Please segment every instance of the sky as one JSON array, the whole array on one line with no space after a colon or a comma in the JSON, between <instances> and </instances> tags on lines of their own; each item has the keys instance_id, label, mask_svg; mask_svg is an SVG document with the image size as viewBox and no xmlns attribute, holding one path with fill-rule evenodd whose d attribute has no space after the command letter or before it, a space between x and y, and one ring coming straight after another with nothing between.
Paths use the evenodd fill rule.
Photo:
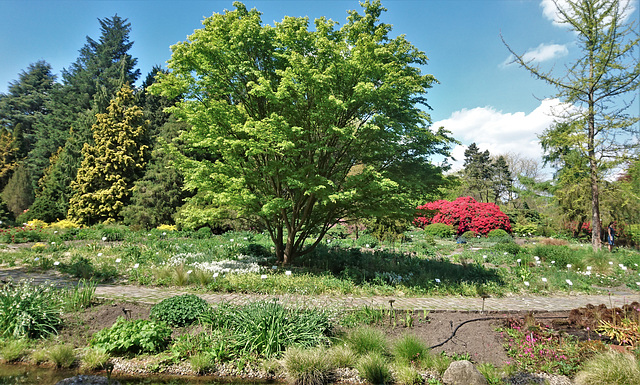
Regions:
<instances>
[{"instance_id":1,"label":"sky","mask_svg":"<svg viewBox=\"0 0 640 385\"><path fill-rule=\"evenodd\" d=\"M481 150L489 150L492 155L515 154L521 157L540 160L542 153L537 137L553 123L552 110L559 105L554 88L534 78L524 69L510 63L510 54L500 36L517 52L547 68L555 68L559 76L566 65L579 54L575 41L576 35L555 21L552 0L383 0L382 4L388 11L382 15L381 21L393 25L392 36L402 35L430 58L421 71L434 75L439 82L426 94L433 127L445 126L461 144L453 149L454 169L461 167L465 147L475 142ZM44 60L52 65L54 73L60 78L61 69L69 67L77 58L79 49L85 44L87 36L97 40L100 35L98 19L119 15L131 23L130 39L135 43L129 53L138 60L142 81L154 65L165 66L171 55L171 45L185 40L195 30L201 28L203 19L226 9L233 9L233 0L218 1L168 0L86 0L64 1L0 0L0 92L5 93L9 84L31 63ZM358 0L244 0L244 4L263 13L263 23L272 25L287 16L306 16L311 20L324 16L344 25L349 9L361 10ZM640 13L637 0L628 0L632 2L629 18L637 22ZM637 99L631 112L637 115L640 111Z\"/></svg>"}]
</instances>

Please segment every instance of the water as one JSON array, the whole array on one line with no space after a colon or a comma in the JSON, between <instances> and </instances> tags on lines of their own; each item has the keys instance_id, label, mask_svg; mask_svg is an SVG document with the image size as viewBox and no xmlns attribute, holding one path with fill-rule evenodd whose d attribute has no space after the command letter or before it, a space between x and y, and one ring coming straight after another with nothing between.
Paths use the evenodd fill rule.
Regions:
<instances>
[{"instance_id":1,"label":"water","mask_svg":"<svg viewBox=\"0 0 640 385\"><path fill-rule=\"evenodd\" d=\"M46 368L21 365L14 365L0 364L0 385L54 385L59 381L63 379L75 376L79 373L74 370L67 370ZM252 382L246 381L227 381L208 376L190 377L164 376L147 376L141 377L119 376L113 375L112 379L118 380L123 385L264 385L269 383L256 381Z\"/></svg>"}]
</instances>

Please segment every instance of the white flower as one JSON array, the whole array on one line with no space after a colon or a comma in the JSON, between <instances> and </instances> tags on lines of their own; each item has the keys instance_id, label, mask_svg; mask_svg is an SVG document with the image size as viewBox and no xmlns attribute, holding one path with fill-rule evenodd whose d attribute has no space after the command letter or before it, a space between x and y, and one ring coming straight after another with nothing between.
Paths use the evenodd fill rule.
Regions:
<instances>
[{"instance_id":1,"label":"white flower","mask_svg":"<svg viewBox=\"0 0 640 385\"><path fill-rule=\"evenodd\" d=\"M55 261L54 264L56 266L57 266L61 263L59 261Z\"/></svg>"},{"instance_id":2,"label":"white flower","mask_svg":"<svg viewBox=\"0 0 640 385\"><path fill-rule=\"evenodd\" d=\"M230 242L234 242L234 239L230 239Z\"/></svg>"},{"instance_id":3,"label":"white flower","mask_svg":"<svg viewBox=\"0 0 640 385\"><path fill-rule=\"evenodd\" d=\"M103 236L102 239L102 241L106 241L107 239L108 238Z\"/></svg>"},{"instance_id":4,"label":"white flower","mask_svg":"<svg viewBox=\"0 0 640 385\"><path fill-rule=\"evenodd\" d=\"M39 261L40 258L39 257L35 257L34 260L35 261Z\"/></svg>"},{"instance_id":5,"label":"white flower","mask_svg":"<svg viewBox=\"0 0 640 385\"><path fill-rule=\"evenodd\" d=\"M267 277L267 275L263 274L263 276L262 274L260 278L262 279L266 279Z\"/></svg>"},{"instance_id":6,"label":"white flower","mask_svg":"<svg viewBox=\"0 0 640 385\"><path fill-rule=\"evenodd\" d=\"M246 237L242 238L246 241L248 238Z\"/></svg>"},{"instance_id":7,"label":"white flower","mask_svg":"<svg viewBox=\"0 0 640 385\"><path fill-rule=\"evenodd\" d=\"M147 236L151 236L151 233L148 233Z\"/></svg>"},{"instance_id":8,"label":"white flower","mask_svg":"<svg viewBox=\"0 0 640 385\"><path fill-rule=\"evenodd\" d=\"M547 282L547 278L543 277L541 278L542 282L546 282L545 283Z\"/></svg>"},{"instance_id":9,"label":"white flower","mask_svg":"<svg viewBox=\"0 0 640 385\"><path fill-rule=\"evenodd\" d=\"M621 268L622 268L625 266L621 263L617 265Z\"/></svg>"},{"instance_id":10,"label":"white flower","mask_svg":"<svg viewBox=\"0 0 640 385\"><path fill-rule=\"evenodd\" d=\"M533 245L537 244L535 243L537 242L532 242Z\"/></svg>"},{"instance_id":11,"label":"white flower","mask_svg":"<svg viewBox=\"0 0 640 385\"><path fill-rule=\"evenodd\" d=\"M187 274L191 274L193 271L194 270L189 270L188 269Z\"/></svg>"},{"instance_id":12,"label":"white flower","mask_svg":"<svg viewBox=\"0 0 640 385\"><path fill-rule=\"evenodd\" d=\"M555 261L551 261L551 264L555 264Z\"/></svg>"},{"instance_id":13,"label":"white flower","mask_svg":"<svg viewBox=\"0 0 640 385\"><path fill-rule=\"evenodd\" d=\"M115 261L116 263L120 263L121 261L120 257L119 259L118 257Z\"/></svg>"},{"instance_id":14,"label":"white flower","mask_svg":"<svg viewBox=\"0 0 640 385\"><path fill-rule=\"evenodd\" d=\"M442 281L438 278L436 278L435 281L436 283L440 283Z\"/></svg>"},{"instance_id":15,"label":"white flower","mask_svg":"<svg viewBox=\"0 0 640 385\"><path fill-rule=\"evenodd\" d=\"M289 271L285 271L285 275L290 276L292 275L292 272L288 270Z\"/></svg>"},{"instance_id":16,"label":"white flower","mask_svg":"<svg viewBox=\"0 0 640 385\"><path fill-rule=\"evenodd\" d=\"M507 255L508 255L508 252L505 252L502 254Z\"/></svg>"},{"instance_id":17,"label":"white flower","mask_svg":"<svg viewBox=\"0 0 640 385\"><path fill-rule=\"evenodd\" d=\"M566 279L566 283L571 286L573 285L572 281L568 279Z\"/></svg>"},{"instance_id":18,"label":"white flower","mask_svg":"<svg viewBox=\"0 0 640 385\"><path fill-rule=\"evenodd\" d=\"M585 274L587 275L591 275L591 271L586 271Z\"/></svg>"},{"instance_id":19,"label":"white flower","mask_svg":"<svg viewBox=\"0 0 640 385\"><path fill-rule=\"evenodd\" d=\"M613 265L613 262L611 261L608 262L610 263L608 264Z\"/></svg>"},{"instance_id":20,"label":"white flower","mask_svg":"<svg viewBox=\"0 0 640 385\"><path fill-rule=\"evenodd\" d=\"M56 230L55 229L54 234L57 234L59 232ZM1 224L1 220L0 222Z\"/></svg>"},{"instance_id":21,"label":"white flower","mask_svg":"<svg viewBox=\"0 0 640 385\"><path fill-rule=\"evenodd\" d=\"M521 259L517 259L517 262L518 264L521 263Z\"/></svg>"},{"instance_id":22,"label":"white flower","mask_svg":"<svg viewBox=\"0 0 640 385\"><path fill-rule=\"evenodd\" d=\"M623 271L627 271L628 268L625 266L623 266L622 269Z\"/></svg>"},{"instance_id":23,"label":"white flower","mask_svg":"<svg viewBox=\"0 0 640 385\"><path fill-rule=\"evenodd\" d=\"M640 286L640 282L636 282L636 285Z\"/></svg>"},{"instance_id":24,"label":"white flower","mask_svg":"<svg viewBox=\"0 0 640 385\"><path fill-rule=\"evenodd\" d=\"M540 262L542 261L538 260L537 259L536 264L540 265L542 263Z\"/></svg>"},{"instance_id":25,"label":"white flower","mask_svg":"<svg viewBox=\"0 0 640 385\"><path fill-rule=\"evenodd\" d=\"M166 232L163 232L162 235L165 236L166 236Z\"/></svg>"},{"instance_id":26,"label":"white flower","mask_svg":"<svg viewBox=\"0 0 640 385\"><path fill-rule=\"evenodd\" d=\"M524 285L528 287L530 285L528 281L524 281Z\"/></svg>"},{"instance_id":27,"label":"white flower","mask_svg":"<svg viewBox=\"0 0 640 385\"><path fill-rule=\"evenodd\" d=\"M103 256L103 253L98 253L97 256L99 257Z\"/></svg>"},{"instance_id":28,"label":"white flower","mask_svg":"<svg viewBox=\"0 0 640 385\"><path fill-rule=\"evenodd\" d=\"M213 278L217 278L219 275L219 273L217 272L213 274Z\"/></svg>"},{"instance_id":29,"label":"white flower","mask_svg":"<svg viewBox=\"0 0 640 385\"><path fill-rule=\"evenodd\" d=\"M538 256L534 256L534 258L537 262L539 259L539 257Z\"/></svg>"},{"instance_id":30,"label":"white flower","mask_svg":"<svg viewBox=\"0 0 640 385\"><path fill-rule=\"evenodd\" d=\"M367 244L366 243L365 248L370 248L370 246L371 245Z\"/></svg>"},{"instance_id":31,"label":"white flower","mask_svg":"<svg viewBox=\"0 0 640 385\"><path fill-rule=\"evenodd\" d=\"M567 264L567 268L569 269L573 266L571 264Z\"/></svg>"},{"instance_id":32,"label":"white flower","mask_svg":"<svg viewBox=\"0 0 640 385\"><path fill-rule=\"evenodd\" d=\"M139 265L137 262L136 264L134 264L133 268L136 269L140 266Z\"/></svg>"},{"instance_id":33,"label":"white flower","mask_svg":"<svg viewBox=\"0 0 640 385\"><path fill-rule=\"evenodd\" d=\"M483 255L483 259L487 259L487 255Z\"/></svg>"},{"instance_id":34,"label":"white flower","mask_svg":"<svg viewBox=\"0 0 640 385\"><path fill-rule=\"evenodd\" d=\"M51 245L55 245L57 243L55 242L51 242Z\"/></svg>"},{"instance_id":35,"label":"white flower","mask_svg":"<svg viewBox=\"0 0 640 385\"><path fill-rule=\"evenodd\" d=\"M592 271L592 267L591 266L587 266L586 269L590 271L591 269Z\"/></svg>"}]
</instances>

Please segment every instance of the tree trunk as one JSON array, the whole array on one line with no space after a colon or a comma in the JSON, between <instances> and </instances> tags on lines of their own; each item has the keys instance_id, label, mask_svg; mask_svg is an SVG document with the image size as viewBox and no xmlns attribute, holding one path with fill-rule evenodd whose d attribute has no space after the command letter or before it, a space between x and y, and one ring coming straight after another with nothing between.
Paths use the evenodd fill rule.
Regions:
<instances>
[{"instance_id":1,"label":"tree trunk","mask_svg":"<svg viewBox=\"0 0 640 385\"><path fill-rule=\"evenodd\" d=\"M588 154L590 169L590 179L592 198L591 202L592 214L591 222L592 230L592 247L595 252L601 249L601 226L599 204L598 170L598 166L596 161L595 146L595 119L594 104L591 100L589 104L588 127ZM593 94L589 94L592 101Z\"/></svg>"},{"instance_id":2,"label":"tree trunk","mask_svg":"<svg viewBox=\"0 0 640 385\"><path fill-rule=\"evenodd\" d=\"M277 230L276 231L276 236L274 240L276 257L277 258L277 262L284 263L284 258L283 231L282 226L278 226Z\"/></svg>"}]
</instances>

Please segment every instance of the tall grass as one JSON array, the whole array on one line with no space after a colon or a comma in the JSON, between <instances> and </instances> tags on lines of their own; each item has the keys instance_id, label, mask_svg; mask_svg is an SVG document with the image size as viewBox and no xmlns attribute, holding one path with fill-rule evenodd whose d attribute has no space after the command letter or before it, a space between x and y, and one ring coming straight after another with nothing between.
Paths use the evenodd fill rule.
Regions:
<instances>
[{"instance_id":1,"label":"tall grass","mask_svg":"<svg viewBox=\"0 0 640 385\"><path fill-rule=\"evenodd\" d=\"M322 385L331 382L335 375L335 368L331 359L328 355L326 349L321 347L305 350L295 347L286 350L282 360L288 382L297 385Z\"/></svg>"},{"instance_id":2,"label":"tall grass","mask_svg":"<svg viewBox=\"0 0 640 385\"><path fill-rule=\"evenodd\" d=\"M594 385L598 384L619 385L632 385L637 384L640 377L640 368L637 360L633 355L620 353L609 351L609 352L598 354L594 356L586 362L584 364L581 370L575 377L575 383L578 385Z\"/></svg>"},{"instance_id":3,"label":"tall grass","mask_svg":"<svg viewBox=\"0 0 640 385\"><path fill-rule=\"evenodd\" d=\"M72 289L68 289L64 299L64 308L68 311L76 311L90 307L94 297L97 284L94 280L88 280L81 279Z\"/></svg>"},{"instance_id":4,"label":"tall grass","mask_svg":"<svg viewBox=\"0 0 640 385\"><path fill-rule=\"evenodd\" d=\"M362 357L359 361L356 367L359 373L359 376L372 384L387 384L392 382L392 373L389 364L384 357L384 356L376 352L371 352Z\"/></svg>"},{"instance_id":5,"label":"tall grass","mask_svg":"<svg viewBox=\"0 0 640 385\"><path fill-rule=\"evenodd\" d=\"M0 288L0 335L4 337L18 337L37 338L57 333L58 328L61 324L62 295L52 286L34 285L31 280L23 280L16 284L8 284Z\"/></svg>"},{"instance_id":6,"label":"tall grass","mask_svg":"<svg viewBox=\"0 0 640 385\"><path fill-rule=\"evenodd\" d=\"M363 326L352 330L346 337L345 340L348 346L355 352L360 355L364 355L370 353L387 354L387 341L386 337L382 331L368 326Z\"/></svg>"}]
</instances>

